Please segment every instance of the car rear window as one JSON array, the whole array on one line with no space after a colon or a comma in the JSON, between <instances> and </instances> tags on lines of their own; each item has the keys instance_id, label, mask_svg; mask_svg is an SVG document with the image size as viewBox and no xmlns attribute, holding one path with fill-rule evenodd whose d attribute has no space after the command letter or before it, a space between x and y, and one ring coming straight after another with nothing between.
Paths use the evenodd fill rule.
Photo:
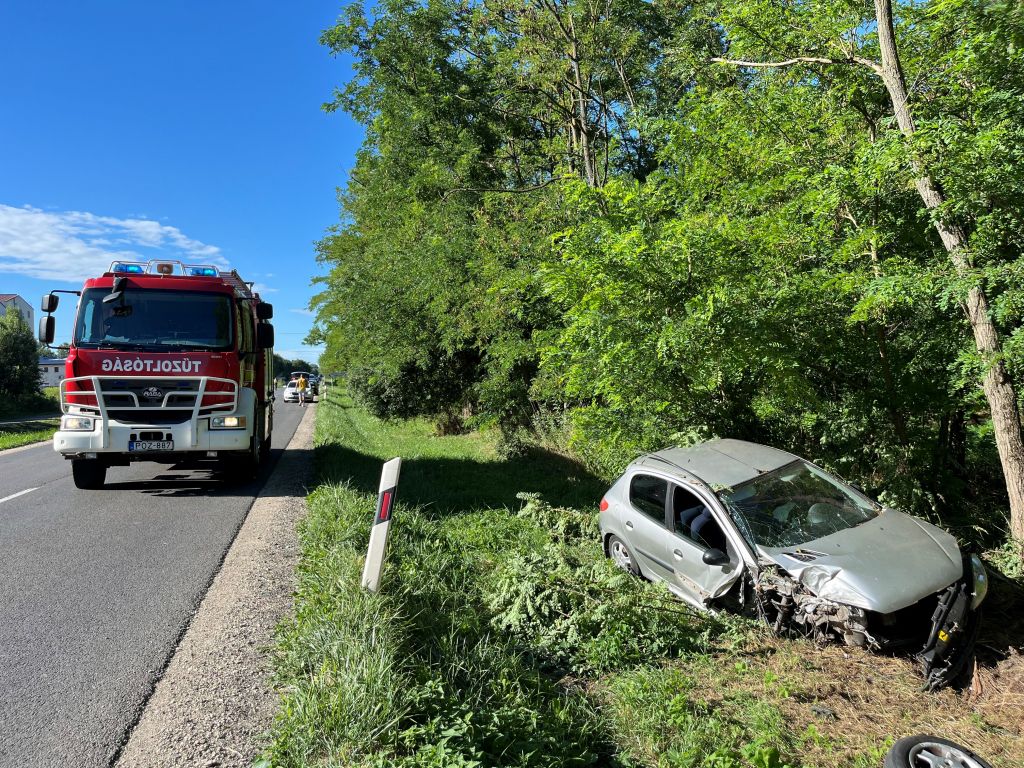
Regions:
<instances>
[{"instance_id":1,"label":"car rear window","mask_svg":"<svg viewBox=\"0 0 1024 768\"><path fill-rule=\"evenodd\" d=\"M668 485L666 480L653 476L638 474L633 477L630 484L630 492L629 496L631 504L646 515L664 526L667 491Z\"/></svg>"}]
</instances>

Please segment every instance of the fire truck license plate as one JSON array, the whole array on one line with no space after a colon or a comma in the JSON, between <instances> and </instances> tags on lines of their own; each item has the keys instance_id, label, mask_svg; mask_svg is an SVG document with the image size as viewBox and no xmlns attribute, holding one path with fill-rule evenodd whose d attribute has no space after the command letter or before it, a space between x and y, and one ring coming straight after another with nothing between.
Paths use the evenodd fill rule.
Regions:
<instances>
[{"instance_id":1,"label":"fire truck license plate","mask_svg":"<svg viewBox=\"0 0 1024 768\"><path fill-rule=\"evenodd\" d=\"M128 448L129 452L158 451L169 451L173 450L173 441L167 440L161 441L129 441Z\"/></svg>"}]
</instances>

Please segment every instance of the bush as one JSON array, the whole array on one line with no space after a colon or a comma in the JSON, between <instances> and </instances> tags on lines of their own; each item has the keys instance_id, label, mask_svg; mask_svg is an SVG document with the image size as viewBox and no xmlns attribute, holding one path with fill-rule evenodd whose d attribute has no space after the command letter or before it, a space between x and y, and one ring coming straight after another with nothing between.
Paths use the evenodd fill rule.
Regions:
<instances>
[{"instance_id":1,"label":"bush","mask_svg":"<svg viewBox=\"0 0 1024 768\"><path fill-rule=\"evenodd\" d=\"M39 389L38 348L32 330L24 320L19 312L11 310L0 316L0 394L7 396L20 396L35 395Z\"/></svg>"},{"instance_id":2,"label":"bush","mask_svg":"<svg viewBox=\"0 0 1024 768\"><path fill-rule=\"evenodd\" d=\"M596 516L569 509L552 507L534 494L520 494L527 502L518 515L541 526L552 537L540 550L516 553L501 567L485 598L493 614L492 623L497 630L510 634L545 667L580 675L623 669L656 658L670 658L704 648L716 624L708 617L697 614L669 595L665 589L629 576L601 555Z\"/></svg>"},{"instance_id":3,"label":"bush","mask_svg":"<svg viewBox=\"0 0 1024 768\"><path fill-rule=\"evenodd\" d=\"M438 353L430 355L428 362L408 361L395 374L366 368L357 368L349 372L348 389L355 399L375 416L382 419L406 419L419 416L444 417L449 421L454 417L458 418L469 399L469 390L473 369L472 360L464 355L444 355Z\"/></svg>"}]
</instances>

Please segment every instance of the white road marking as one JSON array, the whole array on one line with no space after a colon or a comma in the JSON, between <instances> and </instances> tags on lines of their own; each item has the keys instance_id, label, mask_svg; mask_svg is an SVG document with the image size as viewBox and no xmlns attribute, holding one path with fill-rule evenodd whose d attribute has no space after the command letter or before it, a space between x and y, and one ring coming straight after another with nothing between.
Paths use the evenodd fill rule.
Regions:
<instances>
[{"instance_id":1,"label":"white road marking","mask_svg":"<svg viewBox=\"0 0 1024 768\"><path fill-rule=\"evenodd\" d=\"M14 499L29 493L39 488L34 487L23 490L0 499L0 504Z\"/></svg>"}]
</instances>

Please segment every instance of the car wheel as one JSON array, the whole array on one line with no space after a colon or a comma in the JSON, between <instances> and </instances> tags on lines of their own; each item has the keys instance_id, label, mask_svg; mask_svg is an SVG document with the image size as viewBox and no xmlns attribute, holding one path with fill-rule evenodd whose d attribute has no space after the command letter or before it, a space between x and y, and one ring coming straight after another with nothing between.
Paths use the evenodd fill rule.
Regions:
<instances>
[{"instance_id":1,"label":"car wheel","mask_svg":"<svg viewBox=\"0 0 1024 768\"><path fill-rule=\"evenodd\" d=\"M902 738L897 741L884 757L884 768L992 768L991 764L978 756L966 747L939 737L921 734Z\"/></svg>"},{"instance_id":2,"label":"car wheel","mask_svg":"<svg viewBox=\"0 0 1024 768\"><path fill-rule=\"evenodd\" d=\"M634 555L624 541L613 535L608 539L608 555L616 566L635 576L640 576L640 571Z\"/></svg>"},{"instance_id":3,"label":"car wheel","mask_svg":"<svg viewBox=\"0 0 1024 768\"><path fill-rule=\"evenodd\" d=\"M73 479L75 486L80 489L92 490L101 489L105 483L106 465L95 459L73 459L71 462Z\"/></svg>"}]
</instances>

